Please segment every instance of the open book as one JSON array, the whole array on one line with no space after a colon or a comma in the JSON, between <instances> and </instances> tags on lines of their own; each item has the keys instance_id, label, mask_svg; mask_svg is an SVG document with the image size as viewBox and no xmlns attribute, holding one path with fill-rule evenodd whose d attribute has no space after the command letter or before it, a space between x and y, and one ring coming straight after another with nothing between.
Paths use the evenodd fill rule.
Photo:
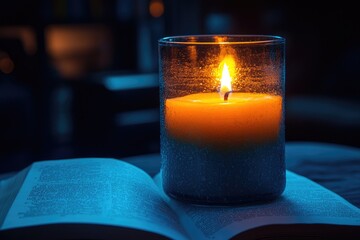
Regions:
<instances>
[{"instance_id":1,"label":"open book","mask_svg":"<svg viewBox=\"0 0 360 240\"><path fill-rule=\"evenodd\" d=\"M336 194L305 178L287 171L287 188L280 199L270 202L226 207L193 205L179 202L167 197L162 191L159 174L153 179L142 170L128 163L119 160L99 158L89 158L87 159L61 160L37 162L10 178L0 182L0 239L52 239L159 239L163 238L180 239L258 239L309 239L320 237L327 239L360 239L360 210Z\"/></svg>"}]
</instances>

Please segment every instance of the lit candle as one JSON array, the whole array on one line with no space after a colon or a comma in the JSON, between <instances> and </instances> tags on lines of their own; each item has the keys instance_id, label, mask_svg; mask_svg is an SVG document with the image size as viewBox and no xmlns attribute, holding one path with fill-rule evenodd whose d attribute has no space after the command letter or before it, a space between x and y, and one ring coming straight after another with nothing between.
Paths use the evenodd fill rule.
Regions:
<instances>
[{"instance_id":1,"label":"lit candle","mask_svg":"<svg viewBox=\"0 0 360 240\"><path fill-rule=\"evenodd\" d=\"M282 100L281 96L257 93L241 93L239 92L231 93L231 96L227 96L231 90L231 79L228 68L225 62L223 69L221 79L220 98L218 93L198 93L166 100L165 119L167 129L170 135L176 139L185 141L200 145L210 145L216 147L237 147L246 144L260 143L268 141L275 140L278 136L280 125L282 109Z\"/></svg>"},{"instance_id":2,"label":"lit candle","mask_svg":"<svg viewBox=\"0 0 360 240\"><path fill-rule=\"evenodd\" d=\"M272 36L255 36L225 35L223 36L191 36L167 37L159 40L160 91L161 153L162 163L161 167L162 185L166 194L179 200L202 204L233 204L274 199L282 193L285 187L284 130L284 64L284 39Z\"/></svg>"}]
</instances>

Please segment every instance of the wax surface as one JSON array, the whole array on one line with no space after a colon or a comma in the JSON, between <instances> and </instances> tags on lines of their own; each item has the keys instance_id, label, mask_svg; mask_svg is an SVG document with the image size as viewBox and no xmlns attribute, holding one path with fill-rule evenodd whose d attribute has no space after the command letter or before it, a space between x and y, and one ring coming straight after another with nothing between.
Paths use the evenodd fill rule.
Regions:
<instances>
[{"instance_id":1,"label":"wax surface","mask_svg":"<svg viewBox=\"0 0 360 240\"><path fill-rule=\"evenodd\" d=\"M253 93L232 93L227 102L220 98L218 93L199 93L171 99L167 99L165 103L165 120L166 128L170 136L176 139L204 146L232 147L247 144L260 143L275 140L278 138L281 123L282 103L282 97L274 95Z\"/></svg>"}]
</instances>

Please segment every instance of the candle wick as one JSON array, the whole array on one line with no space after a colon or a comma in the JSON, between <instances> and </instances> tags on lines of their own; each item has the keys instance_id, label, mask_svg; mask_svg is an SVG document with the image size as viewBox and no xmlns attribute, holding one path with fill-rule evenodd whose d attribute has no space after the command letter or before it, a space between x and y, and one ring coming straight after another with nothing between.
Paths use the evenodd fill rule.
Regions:
<instances>
[{"instance_id":1,"label":"candle wick","mask_svg":"<svg viewBox=\"0 0 360 240\"><path fill-rule=\"evenodd\" d=\"M227 101L230 93L234 92L233 91L229 91L225 93L224 96L224 101Z\"/></svg>"}]
</instances>

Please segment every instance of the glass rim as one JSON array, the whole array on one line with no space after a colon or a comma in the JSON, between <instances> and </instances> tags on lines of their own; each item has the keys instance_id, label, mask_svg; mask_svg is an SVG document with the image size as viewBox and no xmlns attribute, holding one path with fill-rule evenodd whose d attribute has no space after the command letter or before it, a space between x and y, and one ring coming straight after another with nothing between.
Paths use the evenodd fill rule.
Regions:
<instances>
[{"instance_id":1,"label":"glass rim","mask_svg":"<svg viewBox=\"0 0 360 240\"><path fill-rule=\"evenodd\" d=\"M280 44L285 42L285 38L280 36L272 35L252 35L230 34L225 34L215 35L210 34L208 35L188 35L170 36L164 37L158 40L159 45L165 44L163 45L238 45L259 44Z\"/></svg>"}]
</instances>

